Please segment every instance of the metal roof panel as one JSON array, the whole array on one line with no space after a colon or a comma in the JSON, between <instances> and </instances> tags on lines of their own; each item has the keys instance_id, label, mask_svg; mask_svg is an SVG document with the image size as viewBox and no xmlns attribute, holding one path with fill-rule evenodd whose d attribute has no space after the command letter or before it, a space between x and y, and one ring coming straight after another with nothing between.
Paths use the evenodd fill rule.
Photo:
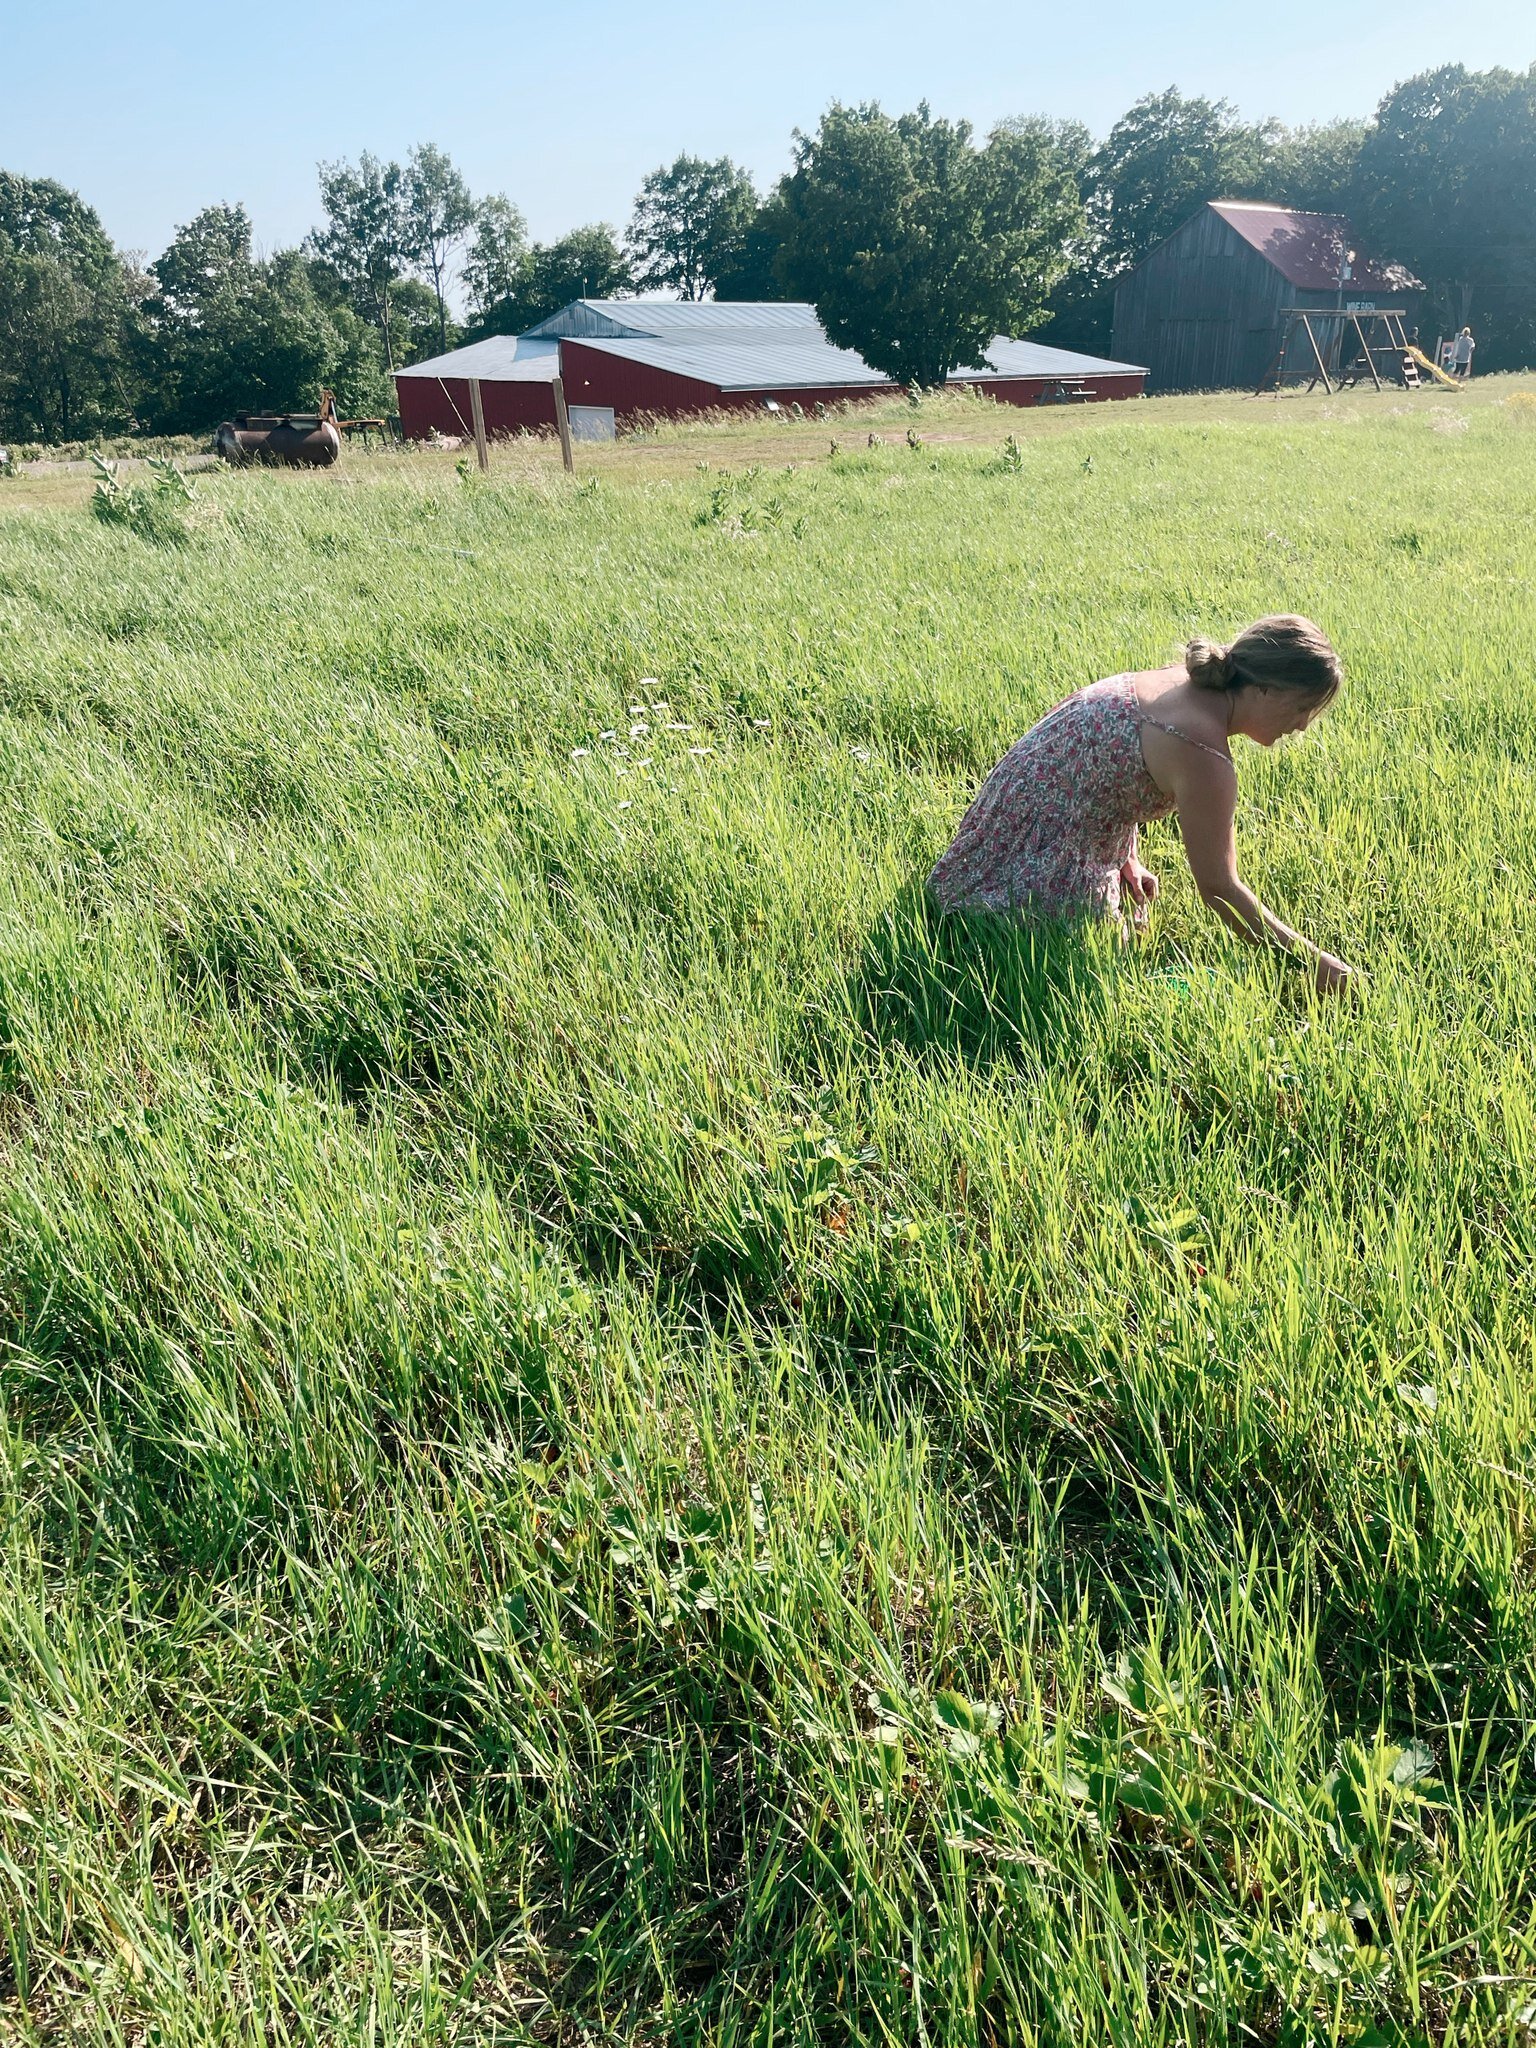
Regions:
<instances>
[{"instance_id":1,"label":"metal roof panel","mask_svg":"<svg viewBox=\"0 0 1536 2048\"><path fill-rule=\"evenodd\" d=\"M892 381L871 368L853 351L836 348L822 336L765 329L745 329L735 338L664 339L656 336L619 339L583 338L583 345L651 367L701 381L722 390L825 388L873 389L890 385Z\"/></svg>"},{"instance_id":2,"label":"metal roof panel","mask_svg":"<svg viewBox=\"0 0 1536 2048\"><path fill-rule=\"evenodd\" d=\"M708 384L723 391L790 389L872 390L893 387L894 380L875 370L855 352L830 343L810 305L793 303L637 301L578 301L524 336L494 336L400 370L401 377L476 378L490 382L548 382L559 374L561 338ZM1132 374L1139 368L998 335L988 348L986 364L955 372L955 381L1003 378ZM608 308L627 321L645 319L652 332L598 331L618 327ZM572 331L563 337L547 331L572 315Z\"/></svg>"},{"instance_id":3,"label":"metal roof panel","mask_svg":"<svg viewBox=\"0 0 1536 2048\"><path fill-rule=\"evenodd\" d=\"M815 338L748 331L731 340L702 337L685 341L655 338L587 339L585 345L663 370L690 377L724 390L847 388L851 390L894 387L895 380L875 370L853 351L839 348L819 335ZM951 382L1020 378L1076 377L1145 374L1144 366L1124 364L998 335L988 349L986 364L952 372Z\"/></svg>"},{"instance_id":4,"label":"metal roof panel","mask_svg":"<svg viewBox=\"0 0 1536 2048\"><path fill-rule=\"evenodd\" d=\"M704 338L750 330L820 330L814 307L798 302L683 302L652 297L626 300L576 300L528 331L533 335L580 339L675 335Z\"/></svg>"},{"instance_id":5,"label":"metal roof panel","mask_svg":"<svg viewBox=\"0 0 1536 2048\"><path fill-rule=\"evenodd\" d=\"M994 337L987 350L985 366L952 371L951 382L1000 378L1080 377L1149 374L1144 366L1113 361L1003 336Z\"/></svg>"},{"instance_id":6,"label":"metal roof panel","mask_svg":"<svg viewBox=\"0 0 1536 2048\"><path fill-rule=\"evenodd\" d=\"M471 378L497 382L552 381L559 373L559 341L523 336L494 336L396 371L396 377Z\"/></svg>"}]
</instances>

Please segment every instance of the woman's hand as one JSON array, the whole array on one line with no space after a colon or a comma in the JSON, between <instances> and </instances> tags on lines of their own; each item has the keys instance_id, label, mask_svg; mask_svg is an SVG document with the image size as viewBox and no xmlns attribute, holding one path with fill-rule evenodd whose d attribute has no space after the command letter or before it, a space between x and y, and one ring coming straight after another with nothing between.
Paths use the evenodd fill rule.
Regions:
<instances>
[{"instance_id":1,"label":"woman's hand","mask_svg":"<svg viewBox=\"0 0 1536 2048\"><path fill-rule=\"evenodd\" d=\"M1157 897L1160 885L1157 875L1145 867L1133 854L1121 865L1120 876L1123 890L1129 896L1134 907L1134 920L1138 925L1145 922L1147 908Z\"/></svg>"},{"instance_id":2,"label":"woman's hand","mask_svg":"<svg viewBox=\"0 0 1536 2048\"><path fill-rule=\"evenodd\" d=\"M1327 953L1319 953L1315 962L1314 977L1315 986L1319 994L1328 994L1341 992L1351 987L1358 987L1360 978L1358 974L1339 958Z\"/></svg>"}]
</instances>

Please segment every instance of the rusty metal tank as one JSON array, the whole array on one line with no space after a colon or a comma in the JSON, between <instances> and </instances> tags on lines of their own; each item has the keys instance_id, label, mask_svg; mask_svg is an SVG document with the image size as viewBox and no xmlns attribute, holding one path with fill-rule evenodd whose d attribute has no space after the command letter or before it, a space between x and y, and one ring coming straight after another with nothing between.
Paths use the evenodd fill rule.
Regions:
<instances>
[{"instance_id":1,"label":"rusty metal tank","mask_svg":"<svg viewBox=\"0 0 1536 2048\"><path fill-rule=\"evenodd\" d=\"M218 427L215 436L215 450L224 461L234 464L256 462L294 466L326 467L335 463L340 455L341 437L332 396L326 392L317 413L238 414Z\"/></svg>"}]
</instances>

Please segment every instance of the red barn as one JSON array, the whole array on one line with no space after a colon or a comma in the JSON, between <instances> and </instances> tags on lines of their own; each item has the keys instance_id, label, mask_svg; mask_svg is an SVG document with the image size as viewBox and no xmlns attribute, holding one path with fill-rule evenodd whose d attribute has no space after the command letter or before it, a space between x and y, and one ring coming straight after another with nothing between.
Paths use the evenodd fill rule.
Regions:
<instances>
[{"instance_id":1,"label":"red barn","mask_svg":"<svg viewBox=\"0 0 1536 2048\"><path fill-rule=\"evenodd\" d=\"M427 439L434 433L468 438L473 434L469 382L479 379L486 430L492 437L556 425L552 385L561 368L557 340L535 341L528 337L494 336L394 373L402 431L408 439Z\"/></svg>"},{"instance_id":2,"label":"red barn","mask_svg":"<svg viewBox=\"0 0 1536 2048\"><path fill-rule=\"evenodd\" d=\"M852 352L829 342L812 307L804 304L578 300L519 337L494 337L400 371L396 378L402 429L409 438L470 434L469 380L479 379L486 427L492 436L554 425L553 383L560 375L577 437L605 438L643 416L678 417L717 409L751 411L772 404L787 409L890 394L899 388ZM997 336L981 364L954 372L950 383L973 386L1002 402L1027 406L1057 398L1106 399L1140 395L1145 369Z\"/></svg>"}]
</instances>

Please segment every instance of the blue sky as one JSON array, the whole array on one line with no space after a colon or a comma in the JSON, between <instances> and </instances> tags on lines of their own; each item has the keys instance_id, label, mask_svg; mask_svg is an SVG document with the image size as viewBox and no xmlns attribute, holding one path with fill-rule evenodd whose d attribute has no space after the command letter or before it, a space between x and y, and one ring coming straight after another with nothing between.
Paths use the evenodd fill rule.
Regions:
<instances>
[{"instance_id":1,"label":"blue sky","mask_svg":"<svg viewBox=\"0 0 1536 2048\"><path fill-rule=\"evenodd\" d=\"M1322 10L1323 34L1309 32L1304 11L1207 0L1089 0L1089 4L970 0L953 9L906 0L788 0L751 9L711 0L540 0L540 5L334 0L324 9L290 0L240 8L184 0L0 0L0 167L61 179L94 204L118 245L158 253L178 225L211 201L244 201L265 249L297 240L316 218L315 160L372 150L387 157L432 139L454 156L476 192L505 190L542 240L592 219L623 225L640 178L679 151L733 155L766 184L786 165L792 128L812 125L830 99L877 99L896 112L926 97L936 111L985 126L1003 115L1038 111L1081 118L1100 134L1136 96L1171 83L1233 100L1245 114L1299 121L1369 111L1394 80L1444 61L1523 68L1536 59L1531 0L1378 0Z\"/></svg>"}]
</instances>

